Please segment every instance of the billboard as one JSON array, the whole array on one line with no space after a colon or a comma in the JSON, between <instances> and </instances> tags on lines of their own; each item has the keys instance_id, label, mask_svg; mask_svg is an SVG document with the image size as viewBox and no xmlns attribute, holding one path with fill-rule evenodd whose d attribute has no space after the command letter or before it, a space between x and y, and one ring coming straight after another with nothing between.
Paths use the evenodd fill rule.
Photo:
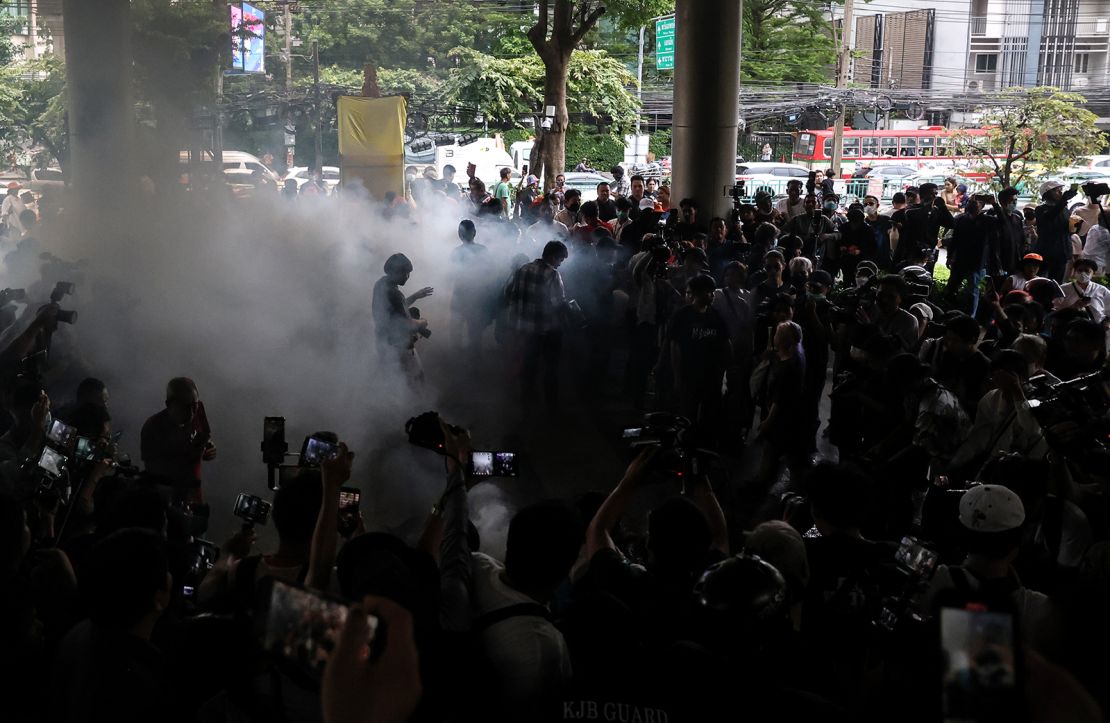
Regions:
<instances>
[{"instance_id":1,"label":"billboard","mask_svg":"<svg viewBox=\"0 0 1110 723\"><path fill-rule=\"evenodd\" d=\"M265 27L264 28L265 13L246 2L230 4L232 54L231 73L264 73Z\"/></svg>"}]
</instances>

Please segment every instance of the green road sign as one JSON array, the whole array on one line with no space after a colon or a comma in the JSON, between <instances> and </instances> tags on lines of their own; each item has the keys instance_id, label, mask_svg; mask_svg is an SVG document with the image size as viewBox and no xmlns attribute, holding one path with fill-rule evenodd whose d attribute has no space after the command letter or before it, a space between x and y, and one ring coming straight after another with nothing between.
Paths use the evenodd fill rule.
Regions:
<instances>
[{"instance_id":1,"label":"green road sign","mask_svg":"<svg viewBox=\"0 0 1110 723\"><path fill-rule=\"evenodd\" d=\"M674 62L675 17L671 16L656 21L656 66L658 70L674 70Z\"/></svg>"}]
</instances>

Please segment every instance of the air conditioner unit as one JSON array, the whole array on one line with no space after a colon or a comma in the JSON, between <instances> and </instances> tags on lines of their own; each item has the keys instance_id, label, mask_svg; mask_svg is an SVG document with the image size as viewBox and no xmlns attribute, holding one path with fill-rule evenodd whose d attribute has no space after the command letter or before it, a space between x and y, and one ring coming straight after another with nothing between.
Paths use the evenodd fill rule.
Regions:
<instances>
[{"instance_id":1,"label":"air conditioner unit","mask_svg":"<svg viewBox=\"0 0 1110 723\"><path fill-rule=\"evenodd\" d=\"M968 81L967 86L967 90L970 92L979 92L980 88L979 81Z\"/></svg>"}]
</instances>

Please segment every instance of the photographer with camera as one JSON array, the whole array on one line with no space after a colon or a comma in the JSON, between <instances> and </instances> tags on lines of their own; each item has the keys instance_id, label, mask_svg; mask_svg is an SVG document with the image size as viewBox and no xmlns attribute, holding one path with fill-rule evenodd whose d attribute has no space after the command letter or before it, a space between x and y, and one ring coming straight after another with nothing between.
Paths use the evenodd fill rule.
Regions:
<instances>
[{"instance_id":1,"label":"photographer with camera","mask_svg":"<svg viewBox=\"0 0 1110 723\"><path fill-rule=\"evenodd\" d=\"M12 417L12 425L0 438L0 492L22 500L33 492L37 483L34 477L21 470L29 460L37 461L45 443L46 428L50 415L50 401L40 384L29 378L20 378L9 392L10 396L6 406Z\"/></svg>"},{"instance_id":2,"label":"photographer with camera","mask_svg":"<svg viewBox=\"0 0 1110 723\"><path fill-rule=\"evenodd\" d=\"M819 249L823 249L832 236L837 233L833 223L830 219L819 212L817 196L811 193L806 195L803 200L803 213L793 213L783 229L783 235L794 236L802 239L801 254L813 262L817 262Z\"/></svg>"},{"instance_id":3,"label":"photographer with camera","mask_svg":"<svg viewBox=\"0 0 1110 723\"><path fill-rule=\"evenodd\" d=\"M195 382L187 377L177 377L167 383L165 409L147 419L141 430L141 457L147 471L165 478L171 484L173 499L180 501L203 504L201 463L215 460L217 453L207 416Z\"/></svg>"},{"instance_id":4,"label":"photographer with camera","mask_svg":"<svg viewBox=\"0 0 1110 723\"><path fill-rule=\"evenodd\" d=\"M385 275L374 284L372 298L372 314L374 319L379 358L385 363L395 365L404 375L410 385L418 386L423 380L423 371L415 346L420 336L429 336L428 322L412 312L411 305L416 301L431 296L434 290L427 286L406 298L399 288L408 282L413 270L412 262L403 253L395 253L386 260L383 268Z\"/></svg>"},{"instance_id":5,"label":"photographer with camera","mask_svg":"<svg viewBox=\"0 0 1110 723\"><path fill-rule=\"evenodd\" d=\"M1037 234L1037 240L1031 250L1041 255L1045 262L1044 275L1060 283L1064 283L1067 265L1072 256L1071 232L1069 226L1070 221L1069 202L1078 192L1078 187L1075 183L1064 193L1064 183L1054 180L1049 180L1040 185L1040 194L1043 202L1036 209L1035 214Z\"/></svg>"},{"instance_id":6,"label":"photographer with camera","mask_svg":"<svg viewBox=\"0 0 1110 723\"><path fill-rule=\"evenodd\" d=\"M894 268L898 269L917 261L921 256L929 254L937 245L940 228L951 229L956 221L944 200L939 197L937 185L932 183L920 184L918 191L919 204L905 209L901 218L893 218L899 230L899 242L894 252L892 261Z\"/></svg>"},{"instance_id":7,"label":"photographer with camera","mask_svg":"<svg viewBox=\"0 0 1110 723\"><path fill-rule=\"evenodd\" d=\"M901 276L892 274L879 278L874 289L874 303L870 306L862 302L862 297L855 310L855 320L858 324L873 325L880 333L897 339L904 351L916 351L918 344L917 322L914 316L902 307L909 294L908 286Z\"/></svg>"}]
</instances>

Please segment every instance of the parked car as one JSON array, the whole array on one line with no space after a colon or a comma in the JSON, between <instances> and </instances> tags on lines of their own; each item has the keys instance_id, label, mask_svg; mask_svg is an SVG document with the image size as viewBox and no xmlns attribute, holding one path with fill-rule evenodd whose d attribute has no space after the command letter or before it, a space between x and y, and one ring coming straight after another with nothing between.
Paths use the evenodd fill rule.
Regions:
<instances>
[{"instance_id":1,"label":"parked car","mask_svg":"<svg viewBox=\"0 0 1110 723\"><path fill-rule=\"evenodd\" d=\"M754 162L750 163L737 163L735 182L745 184L746 195L741 201L750 202L758 191L763 190L775 197L786 195L786 186L792 180L799 180L804 183L808 178L811 169L799 164L772 162Z\"/></svg>"},{"instance_id":2,"label":"parked car","mask_svg":"<svg viewBox=\"0 0 1110 723\"><path fill-rule=\"evenodd\" d=\"M339 168L332 166L323 166L322 171L323 181L330 195L338 185L341 177ZM285 175L282 181L290 179L296 181L298 192L302 185L310 180L311 174L307 167L292 167Z\"/></svg>"},{"instance_id":3,"label":"parked car","mask_svg":"<svg viewBox=\"0 0 1110 723\"><path fill-rule=\"evenodd\" d=\"M60 169L52 168L47 169L35 169L31 171L31 179L29 183L29 189L33 192L38 193L63 189L65 184L63 173Z\"/></svg>"},{"instance_id":4,"label":"parked car","mask_svg":"<svg viewBox=\"0 0 1110 723\"><path fill-rule=\"evenodd\" d=\"M598 184L604 182L609 183L613 179L598 173L578 172L564 172L565 180L564 189L578 189L582 194L582 202L596 200L597 196L597 188Z\"/></svg>"},{"instance_id":5,"label":"parked car","mask_svg":"<svg viewBox=\"0 0 1110 723\"><path fill-rule=\"evenodd\" d=\"M280 184L282 179L277 173L263 164L260 159L251 154L240 151L224 150L222 154L222 165L224 171L260 171L276 184ZM210 163L214 161L213 153L206 150L201 153L200 163ZM179 160L181 164L189 164L189 151L180 151Z\"/></svg>"}]
</instances>

